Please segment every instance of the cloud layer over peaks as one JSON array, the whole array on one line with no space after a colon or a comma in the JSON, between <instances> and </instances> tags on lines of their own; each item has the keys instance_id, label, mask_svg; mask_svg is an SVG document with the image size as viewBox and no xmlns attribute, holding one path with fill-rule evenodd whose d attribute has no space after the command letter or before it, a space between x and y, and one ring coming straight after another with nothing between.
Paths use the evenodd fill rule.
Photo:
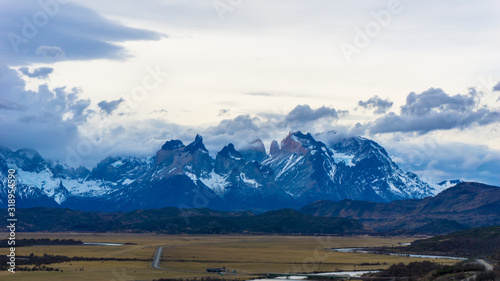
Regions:
<instances>
[{"instance_id":1,"label":"cloud layer over peaks","mask_svg":"<svg viewBox=\"0 0 500 281\"><path fill-rule=\"evenodd\" d=\"M1 32L0 41L0 56L1 62L10 65L20 65L41 62L51 62L63 60L86 60L103 58L108 59L124 59L127 55L125 50L115 43L131 40L158 40L166 35L142 29L131 28L105 18L93 10L80 5L59 0L40 1L20 0L2 4L0 11L0 28Z\"/></svg>"},{"instance_id":2,"label":"cloud layer over peaks","mask_svg":"<svg viewBox=\"0 0 500 281\"><path fill-rule=\"evenodd\" d=\"M401 112L399 115L392 112L377 119L368 125L370 133L414 132L422 134L437 130L462 129L477 125L483 126L500 121L500 113L490 108L484 106L480 106L480 94L471 88L468 93L464 95L450 95L438 88L432 88L419 94L412 92L407 96L406 104L401 107Z\"/></svg>"}]
</instances>

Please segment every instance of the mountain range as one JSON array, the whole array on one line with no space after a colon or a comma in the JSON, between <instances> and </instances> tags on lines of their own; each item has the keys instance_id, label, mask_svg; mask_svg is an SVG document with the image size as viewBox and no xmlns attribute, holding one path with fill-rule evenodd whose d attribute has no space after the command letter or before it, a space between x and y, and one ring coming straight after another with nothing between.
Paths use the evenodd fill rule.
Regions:
<instances>
[{"instance_id":1,"label":"mountain range","mask_svg":"<svg viewBox=\"0 0 500 281\"><path fill-rule=\"evenodd\" d=\"M388 203L382 203L348 200L344 200L337 202L323 200L314 202L299 210L302 212L320 217L339 217L359 220L368 228L380 233L399 234L440 234L475 227L495 225L500 225L500 187L470 182L463 182L447 189L435 196L422 199L410 199L393 201Z\"/></svg>"},{"instance_id":2,"label":"mountain range","mask_svg":"<svg viewBox=\"0 0 500 281\"><path fill-rule=\"evenodd\" d=\"M339 202L327 201L318 201L310 204L299 210L283 209L256 214L249 211L223 211L200 208L181 209L172 207L124 212L101 212L74 210L66 208L51 208L45 207L25 208L17 214L16 230L27 232L36 231L74 231L97 232L148 232L178 234L325 234L331 235L360 234L393 235L410 234L429 235L444 234L472 227L483 226L500 225L500 187L466 182L452 187L431 198L398 200L387 203L345 200ZM9 219L7 211L0 214L0 219Z\"/></svg>"},{"instance_id":3,"label":"mountain range","mask_svg":"<svg viewBox=\"0 0 500 281\"><path fill-rule=\"evenodd\" d=\"M410 172L404 172L391 159L385 149L374 141L361 137L343 137L333 132L313 136L309 133L292 132L280 142L273 141L267 153L263 142L257 138L247 146L238 150L230 142L212 158L198 134L192 142L186 145L181 140L168 140L152 157L117 156L107 157L90 170L84 167L74 168L43 159L39 153L30 149L11 150L7 148L0 148L0 202L5 206L7 201L7 169L15 168L18 179L17 207L65 207L74 209L98 211L126 211L167 207L190 208L208 208L222 210L249 210L259 212L283 208L297 208L319 200L341 201L346 199L376 202L388 202L405 199L419 199L436 195L441 191L459 182L447 182L432 184Z\"/></svg>"}]
</instances>

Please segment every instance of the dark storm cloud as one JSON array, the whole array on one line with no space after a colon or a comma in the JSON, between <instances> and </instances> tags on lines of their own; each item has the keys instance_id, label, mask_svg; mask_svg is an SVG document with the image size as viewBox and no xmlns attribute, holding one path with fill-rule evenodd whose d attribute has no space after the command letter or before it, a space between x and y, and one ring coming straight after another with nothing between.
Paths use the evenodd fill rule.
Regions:
<instances>
[{"instance_id":1,"label":"dark storm cloud","mask_svg":"<svg viewBox=\"0 0 500 281\"><path fill-rule=\"evenodd\" d=\"M493 88L493 91L500 91L500 81L498 82L497 83Z\"/></svg>"},{"instance_id":2,"label":"dark storm cloud","mask_svg":"<svg viewBox=\"0 0 500 281\"><path fill-rule=\"evenodd\" d=\"M377 119L368 125L370 133L412 132L416 132L420 134L424 134L434 130L462 129L477 125L481 126L500 121L500 113L485 107L479 105L479 99L480 95L474 89L470 89L468 95L450 95L439 89L432 88L419 94L413 92L408 95L406 100L406 104L401 107L401 114L390 113Z\"/></svg>"},{"instance_id":3,"label":"dark storm cloud","mask_svg":"<svg viewBox=\"0 0 500 281\"><path fill-rule=\"evenodd\" d=\"M121 97L120 99L116 100L109 101L109 102L104 100L98 103L98 105L102 112L104 112L108 115L110 114L117 109L120 104L124 101Z\"/></svg>"},{"instance_id":4,"label":"dark storm cloud","mask_svg":"<svg viewBox=\"0 0 500 281\"><path fill-rule=\"evenodd\" d=\"M403 115L424 116L433 112L469 112L475 108L478 102L478 96L476 92L472 91L467 95L462 95L458 94L454 96L449 95L441 89L437 88L437 89L432 88L419 94L412 92L407 96L406 103L401 109Z\"/></svg>"},{"instance_id":5,"label":"dark storm cloud","mask_svg":"<svg viewBox=\"0 0 500 281\"><path fill-rule=\"evenodd\" d=\"M32 72L26 67L22 67L18 69L22 74L31 78L46 79L52 73L54 69L50 67L42 67L34 69Z\"/></svg>"},{"instance_id":6,"label":"dark storm cloud","mask_svg":"<svg viewBox=\"0 0 500 281\"><path fill-rule=\"evenodd\" d=\"M366 109L375 109L373 113L379 114L383 114L385 113L392 107L393 103L387 99L384 100L379 97L376 95L372 97L366 101L362 101L360 100L357 105Z\"/></svg>"},{"instance_id":7,"label":"dark storm cloud","mask_svg":"<svg viewBox=\"0 0 500 281\"><path fill-rule=\"evenodd\" d=\"M26 90L24 82L17 71L5 66L0 66L0 92L2 96L0 102L0 131L4 132L0 141L0 145L15 149L24 147L36 149L49 155L55 155L64 151L64 146L78 138L78 126L86 122L93 112L89 107L91 102L87 99L80 99L80 90L63 88L49 89L47 85L42 85L35 91Z\"/></svg>"},{"instance_id":8,"label":"dark storm cloud","mask_svg":"<svg viewBox=\"0 0 500 281\"><path fill-rule=\"evenodd\" d=\"M94 11L78 4L55 0L51 1L37 1L21 0L3 4L0 13L0 29L2 33L0 40L0 57L5 64L26 64L40 62L53 62L57 60L86 60L102 58L111 59L124 59L127 55L124 49L115 43L130 40L157 40L165 36L155 32L141 29L131 28L105 18Z\"/></svg>"}]
</instances>

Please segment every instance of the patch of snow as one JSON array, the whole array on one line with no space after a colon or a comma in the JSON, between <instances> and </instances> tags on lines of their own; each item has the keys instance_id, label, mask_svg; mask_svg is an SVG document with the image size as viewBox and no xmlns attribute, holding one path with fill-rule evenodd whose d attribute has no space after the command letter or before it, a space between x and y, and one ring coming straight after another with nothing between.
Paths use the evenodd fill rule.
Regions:
<instances>
[{"instance_id":1,"label":"patch of snow","mask_svg":"<svg viewBox=\"0 0 500 281\"><path fill-rule=\"evenodd\" d=\"M395 185L390 181L388 181L388 184L391 191L396 194L402 194L401 190L395 187Z\"/></svg>"},{"instance_id":2,"label":"patch of snow","mask_svg":"<svg viewBox=\"0 0 500 281\"><path fill-rule=\"evenodd\" d=\"M123 165L124 163L120 160L117 161L111 164L112 166L116 168L117 167L119 167Z\"/></svg>"},{"instance_id":3,"label":"patch of snow","mask_svg":"<svg viewBox=\"0 0 500 281\"><path fill-rule=\"evenodd\" d=\"M243 159L243 158L236 156L232 154L229 154L230 158L238 161Z\"/></svg>"},{"instance_id":4,"label":"patch of snow","mask_svg":"<svg viewBox=\"0 0 500 281\"><path fill-rule=\"evenodd\" d=\"M304 157L305 156L301 156L295 157L297 156L293 154L289 156L285 165L281 170L277 173L276 178L280 178L280 176L286 172L286 171L300 162Z\"/></svg>"},{"instance_id":5,"label":"patch of snow","mask_svg":"<svg viewBox=\"0 0 500 281\"><path fill-rule=\"evenodd\" d=\"M186 171L185 172L185 173L192 181L196 183L198 179L196 175L193 173Z\"/></svg>"},{"instance_id":6,"label":"patch of snow","mask_svg":"<svg viewBox=\"0 0 500 281\"><path fill-rule=\"evenodd\" d=\"M20 169L18 167L14 167L18 175L18 182L27 186L36 187L42 190L47 196L51 197L55 194L55 190L59 185L61 179L54 179L51 171L47 168L39 173L32 172L28 172Z\"/></svg>"},{"instance_id":7,"label":"patch of snow","mask_svg":"<svg viewBox=\"0 0 500 281\"><path fill-rule=\"evenodd\" d=\"M449 188L453 187L458 184L464 182L460 180L455 180L451 181L449 180L435 184L427 180L427 183L432 186L435 190L436 193L433 195L435 195Z\"/></svg>"},{"instance_id":8,"label":"patch of snow","mask_svg":"<svg viewBox=\"0 0 500 281\"><path fill-rule=\"evenodd\" d=\"M59 194L55 194L53 198L58 204L64 203L63 202L67 199L65 195L58 193Z\"/></svg>"},{"instance_id":9,"label":"patch of snow","mask_svg":"<svg viewBox=\"0 0 500 281\"><path fill-rule=\"evenodd\" d=\"M334 182L334 178L336 171L336 166L332 166L332 168L328 170L328 175L332 182Z\"/></svg>"},{"instance_id":10,"label":"patch of snow","mask_svg":"<svg viewBox=\"0 0 500 281\"><path fill-rule=\"evenodd\" d=\"M334 160L337 164L342 162L346 165L350 167L352 167L356 165L353 163L354 155L351 155L344 153L339 152L333 149L330 149L330 150L333 154Z\"/></svg>"},{"instance_id":11,"label":"patch of snow","mask_svg":"<svg viewBox=\"0 0 500 281\"><path fill-rule=\"evenodd\" d=\"M66 179L54 178L52 172L47 168L39 173L29 172L23 170L15 167L18 175L18 182L30 187L38 188L49 197L54 197L55 191L61 182L71 195L76 196L97 196L106 194L109 190L102 181L91 180L80 182L79 180L67 178ZM54 200L62 200L62 198L57 199Z\"/></svg>"},{"instance_id":12,"label":"patch of snow","mask_svg":"<svg viewBox=\"0 0 500 281\"><path fill-rule=\"evenodd\" d=\"M90 195L95 196L103 195L107 193L112 190L110 188L106 187L105 182L101 181L90 180L82 182L72 179L61 179L62 183L70 193L70 194L78 196L86 196Z\"/></svg>"},{"instance_id":13,"label":"patch of snow","mask_svg":"<svg viewBox=\"0 0 500 281\"><path fill-rule=\"evenodd\" d=\"M435 183L424 177L420 177L421 181L429 186L430 186L429 195L434 196L451 187L455 186L456 184L451 183L450 181L442 182L441 184Z\"/></svg>"},{"instance_id":14,"label":"patch of snow","mask_svg":"<svg viewBox=\"0 0 500 281\"><path fill-rule=\"evenodd\" d=\"M246 185L254 188L258 188L262 185L257 182L256 180L245 177L247 176L243 173L241 173L240 176L243 181Z\"/></svg>"},{"instance_id":15,"label":"patch of snow","mask_svg":"<svg viewBox=\"0 0 500 281\"><path fill-rule=\"evenodd\" d=\"M292 140L293 140L297 142L301 143L301 139L299 138L295 135L291 135Z\"/></svg>"},{"instance_id":16,"label":"patch of snow","mask_svg":"<svg viewBox=\"0 0 500 281\"><path fill-rule=\"evenodd\" d=\"M122 183L122 185L128 185L133 182L135 181L130 179L126 178L128 179L125 179Z\"/></svg>"},{"instance_id":17,"label":"patch of snow","mask_svg":"<svg viewBox=\"0 0 500 281\"><path fill-rule=\"evenodd\" d=\"M213 171L205 178L201 178L200 180L208 187L214 191L217 195L221 197L225 194L228 183L226 180L228 176L221 176Z\"/></svg>"}]
</instances>

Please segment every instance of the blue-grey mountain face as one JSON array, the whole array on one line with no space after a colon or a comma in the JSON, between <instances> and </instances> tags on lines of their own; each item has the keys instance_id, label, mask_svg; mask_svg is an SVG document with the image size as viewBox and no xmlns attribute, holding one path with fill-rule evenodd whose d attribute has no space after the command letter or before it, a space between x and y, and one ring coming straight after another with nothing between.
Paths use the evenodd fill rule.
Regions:
<instances>
[{"instance_id":1,"label":"blue-grey mountain face","mask_svg":"<svg viewBox=\"0 0 500 281\"><path fill-rule=\"evenodd\" d=\"M386 202L399 199L420 198L434 195L449 185L431 185L412 173L405 173L393 162L382 147L373 141L361 137L339 138L334 141L319 142L310 134L295 132L283 139L280 145L274 140L267 155L261 140L254 140L250 146L239 151L230 143L212 158L203 143L203 138L198 135L192 143L185 145L179 140L168 140L154 157L145 158L135 157L109 157L103 160L91 171L84 168L75 169L44 160L36 151L24 149L13 152L6 148L0 148L0 202L5 205L7 187L6 183L7 167L18 170L18 207L45 206L57 206L88 210L103 210L107 211L157 208L171 206L184 208L193 207L204 207L227 210L254 210L261 211L289 207L298 207L319 200L340 200L347 199Z\"/></svg>"},{"instance_id":2,"label":"blue-grey mountain face","mask_svg":"<svg viewBox=\"0 0 500 281\"><path fill-rule=\"evenodd\" d=\"M300 132L292 133L283 140L279 149L275 148L273 152L263 163L276 172L276 182L298 202L302 204L314 201L319 198L336 201L347 199L383 202L411 198L422 198L436 194L436 189L420 179L414 173L404 173L390 158L385 150L375 142L361 137L345 138L332 143L328 146L322 142L316 141L311 134L304 135Z\"/></svg>"}]
</instances>

